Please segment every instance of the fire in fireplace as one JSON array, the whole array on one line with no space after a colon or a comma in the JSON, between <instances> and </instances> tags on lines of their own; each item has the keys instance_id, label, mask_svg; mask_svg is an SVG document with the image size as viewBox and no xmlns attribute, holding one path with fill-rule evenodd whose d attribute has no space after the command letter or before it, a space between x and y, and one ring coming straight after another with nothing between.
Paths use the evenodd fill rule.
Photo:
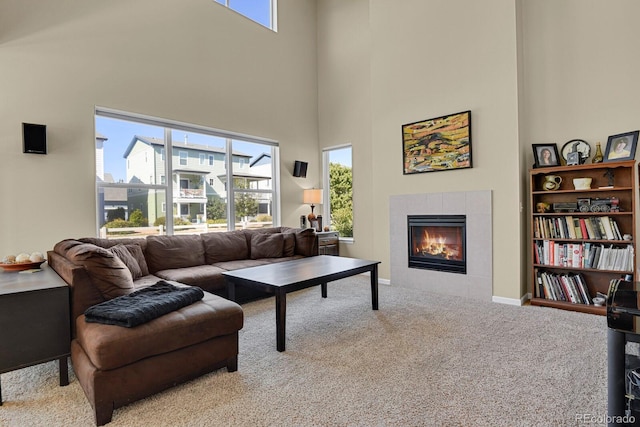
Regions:
<instances>
[{"instance_id":1,"label":"fire in fireplace","mask_svg":"<svg viewBox=\"0 0 640 427\"><path fill-rule=\"evenodd\" d=\"M466 274L466 215L408 215L408 236L409 268L418 268Z\"/></svg>"}]
</instances>

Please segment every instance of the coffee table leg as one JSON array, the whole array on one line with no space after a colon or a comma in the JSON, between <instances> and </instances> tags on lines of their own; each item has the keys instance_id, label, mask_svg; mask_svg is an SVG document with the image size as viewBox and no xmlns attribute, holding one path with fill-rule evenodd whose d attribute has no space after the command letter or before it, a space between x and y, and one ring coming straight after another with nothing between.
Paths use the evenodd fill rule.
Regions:
<instances>
[{"instance_id":1,"label":"coffee table leg","mask_svg":"<svg viewBox=\"0 0 640 427\"><path fill-rule=\"evenodd\" d=\"M327 298L327 283L325 282L326 283L321 283L321 292L322 298Z\"/></svg>"},{"instance_id":2,"label":"coffee table leg","mask_svg":"<svg viewBox=\"0 0 640 427\"><path fill-rule=\"evenodd\" d=\"M231 280L227 278L226 281L227 297L230 301L234 301L235 303L235 283Z\"/></svg>"},{"instance_id":3,"label":"coffee table leg","mask_svg":"<svg viewBox=\"0 0 640 427\"><path fill-rule=\"evenodd\" d=\"M372 268L370 276L371 276L371 283L372 303L372 310L378 310L378 269L376 263Z\"/></svg>"},{"instance_id":4,"label":"coffee table leg","mask_svg":"<svg viewBox=\"0 0 640 427\"><path fill-rule=\"evenodd\" d=\"M276 328L277 350L281 352L285 351L285 347L286 311L286 293L280 290L275 293L276 305Z\"/></svg>"}]
</instances>

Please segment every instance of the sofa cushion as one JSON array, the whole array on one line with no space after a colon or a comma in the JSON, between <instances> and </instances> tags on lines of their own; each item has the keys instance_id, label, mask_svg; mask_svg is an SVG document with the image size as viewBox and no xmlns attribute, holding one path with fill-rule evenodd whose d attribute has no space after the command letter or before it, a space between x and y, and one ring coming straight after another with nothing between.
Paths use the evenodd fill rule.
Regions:
<instances>
[{"instance_id":1,"label":"sofa cushion","mask_svg":"<svg viewBox=\"0 0 640 427\"><path fill-rule=\"evenodd\" d=\"M142 246L135 244L126 244L124 245L137 262L140 268L141 272L141 276L149 275L149 271L142 247Z\"/></svg>"},{"instance_id":2,"label":"sofa cushion","mask_svg":"<svg viewBox=\"0 0 640 427\"><path fill-rule=\"evenodd\" d=\"M295 238L295 254L305 256L313 256L318 255L317 238L316 234L314 229L308 228L309 229L299 230L293 229L289 232L292 232ZM290 231L286 231L286 233Z\"/></svg>"},{"instance_id":3,"label":"sofa cushion","mask_svg":"<svg viewBox=\"0 0 640 427\"><path fill-rule=\"evenodd\" d=\"M166 353L220 336L236 333L243 325L243 312L238 304L206 292L204 298L200 301L133 328L125 328L118 326L86 322L83 314L76 319L77 336L78 342L95 367L104 371L121 367L152 356Z\"/></svg>"},{"instance_id":4,"label":"sofa cushion","mask_svg":"<svg viewBox=\"0 0 640 427\"><path fill-rule=\"evenodd\" d=\"M205 264L204 247L200 235L179 235L177 236L149 236L147 239L146 258L149 270L152 273L162 270L197 266Z\"/></svg>"},{"instance_id":5,"label":"sofa cushion","mask_svg":"<svg viewBox=\"0 0 640 427\"><path fill-rule=\"evenodd\" d=\"M285 257L290 257L295 255L295 236L291 233L283 233L283 251L282 256Z\"/></svg>"},{"instance_id":6,"label":"sofa cushion","mask_svg":"<svg viewBox=\"0 0 640 427\"><path fill-rule=\"evenodd\" d=\"M260 234L256 233L251 236L250 258L253 259L282 257L284 244L284 238L282 233L268 234Z\"/></svg>"},{"instance_id":7,"label":"sofa cushion","mask_svg":"<svg viewBox=\"0 0 640 427\"><path fill-rule=\"evenodd\" d=\"M132 292L134 288L132 275L124 262L110 251L95 245L86 243L75 244L66 251L66 257L73 263L84 266L91 280L106 301L107 300ZM61 242L61 246L69 244Z\"/></svg>"},{"instance_id":8,"label":"sofa cushion","mask_svg":"<svg viewBox=\"0 0 640 427\"><path fill-rule=\"evenodd\" d=\"M210 265L202 265L198 266L173 269L167 269L158 271L154 274L163 279L200 287L205 290L217 290L225 287L224 278L222 274L224 270L218 267Z\"/></svg>"},{"instance_id":9,"label":"sofa cushion","mask_svg":"<svg viewBox=\"0 0 640 427\"><path fill-rule=\"evenodd\" d=\"M121 260L127 267L131 273L134 280L138 278L143 276L142 271L137 260L133 256L125 245L116 245L108 249L111 252Z\"/></svg>"},{"instance_id":10,"label":"sofa cushion","mask_svg":"<svg viewBox=\"0 0 640 427\"><path fill-rule=\"evenodd\" d=\"M231 271L240 269L244 268L248 268L257 266L266 265L270 263L269 259L264 258L260 259L255 260L251 259L237 260L222 262L213 265L227 271Z\"/></svg>"},{"instance_id":11,"label":"sofa cushion","mask_svg":"<svg viewBox=\"0 0 640 427\"><path fill-rule=\"evenodd\" d=\"M236 231L216 232L202 234L201 236L205 250L205 259L207 264L213 264L217 262L221 262L234 260L245 259L249 258L249 248L244 233L240 230Z\"/></svg>"},{"instance_id":12,"label":"sofa cushion","mask_svg":"<svg viewBox=\"0 0 640 427\"><path fill-rule=\"evenodd\" d=\"M113 246L120 244L128 245L133 244L140 246L143 252L145 251L147 242L146 238L139 238L141 237L133 238L134 237L124 238L110 239L106 238L90 237L84 237L76 240L86 243L90 243L107 249Z\"/></svg>"}]
</instances>

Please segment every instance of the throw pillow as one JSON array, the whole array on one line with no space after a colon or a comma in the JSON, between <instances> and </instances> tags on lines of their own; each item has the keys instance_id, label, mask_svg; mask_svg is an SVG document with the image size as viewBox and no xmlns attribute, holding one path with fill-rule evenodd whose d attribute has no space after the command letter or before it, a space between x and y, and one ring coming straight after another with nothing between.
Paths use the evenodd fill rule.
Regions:
<instances>
[{"instance_id":1,"label":"throw pillow","mask_svg":"<svg viewBox=\"0 0 640 427\"><path fill-rule=\"evenodd\" d=\"M120 244L112 247L108 250L120 259L127 267L131 273L133 280L143 276L142 271L138 262L134 256L130 252L129 248L124 245Z\"/></svg>"},{"instance_id":2,"label":"throw pillow","mask_svg":"<svg viewBox=\"0 0 640 427\"><path fill-rule=\"evenodd\" d=\"M147 236L146 257L148 267L150 272L154 273L161 270L199 266L205 264L205 254L203 242L200 235L176 235L172 236Z\"/></svg>"},{"instance_id":3,"label":"throw pillow","mask_svg":"<svg viewBox=\"0 0 640 427\"><path fill-rule=\"evenodd\" d=\"M268 234L260 234L256 233L251 236L251 249L250 251L251 259L270 258L277 258L282 257L284 244L284 237L282 233Z\"/></svg>"},{"instance_id":4,"label":"throw pillow","mask_svg":"<svg viewBox=\"0 0 640 427\"><path fill-rule=\"evenodd\" d=\"M206 233L201 235L205 249L206 264L213 264L219 262L247 259L249 256L249 249L245 235L242 230L237 230L233 231Z\"/></svg>"},{"instance_id":5,"label":"throw pillow","mask_svg":"<svg viewBox=\"0 0 640 427\"><path fill-rule=\"evenodd\" d=\"M283 236L284 240L283 251L282 257L291 257L295 255L295 239L294 234L290 233L284 233Z\"/></svg>"},{"instance_id":6,"label":"throw pillow","mask_svg":"<svg viewBox=\"0 0 640 427\"><path fill-rule=\"evenodd\" d=\"M149 275L149 271L148 266L145 259L143 250L141 246L137 244L126 244L124 245L137 262L140 268L142 276L146 276Z\"/></svg>"},{"instance_id":7,"label":"throw pillow","mask_svg":"<svg viewBox=\"0 0 640 427\"><path fill-rule=\"evenodd\" d=\"M66 255L67 259L76 264L84 266L91 280L106 301L107 300L131 293L134 289L133 279L131 273L123 261L108 250L91 244L81 244L73 246L69 249Z\"/></svg>"}]
</instances>

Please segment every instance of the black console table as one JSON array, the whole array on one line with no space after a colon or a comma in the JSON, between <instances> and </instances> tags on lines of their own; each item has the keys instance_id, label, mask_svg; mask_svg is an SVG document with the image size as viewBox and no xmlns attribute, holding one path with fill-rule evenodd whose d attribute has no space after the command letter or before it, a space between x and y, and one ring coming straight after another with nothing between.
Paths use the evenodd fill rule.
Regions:
<instances>
[{"instance_id":1,"label":"black console table","mask_svg":"<svg viewBox=\"0 0 640 427\"><path fill-rule=\"evenodd\" d=\"M69 290L67 284L48 266L44 265L41 271L32 273L23 273L0 270L0 374L53 360L59 360L60 385L64 386L69 384L67 359L70 352L70 335ZM0 384L0 405L2 405L1 382Z\"/></svg>"},{"instance_id":2,"label":"black console table","mask_svg":"<svg viewBox=\"0 0 640 427\"><path fill-rule=\"evenodd\" d=\"M633 375L630 371L635 370L640 373L640 357L627 354L627 343L634 343L640 345L640 305L639 300L640 282L633 282L622 280L613 280L610 284L607 301L607 322L609 328L607 332L608 370L608 426L617 426L640 425L640 388L630 383L629 378Z\"/></svg>"}]
</instances>

